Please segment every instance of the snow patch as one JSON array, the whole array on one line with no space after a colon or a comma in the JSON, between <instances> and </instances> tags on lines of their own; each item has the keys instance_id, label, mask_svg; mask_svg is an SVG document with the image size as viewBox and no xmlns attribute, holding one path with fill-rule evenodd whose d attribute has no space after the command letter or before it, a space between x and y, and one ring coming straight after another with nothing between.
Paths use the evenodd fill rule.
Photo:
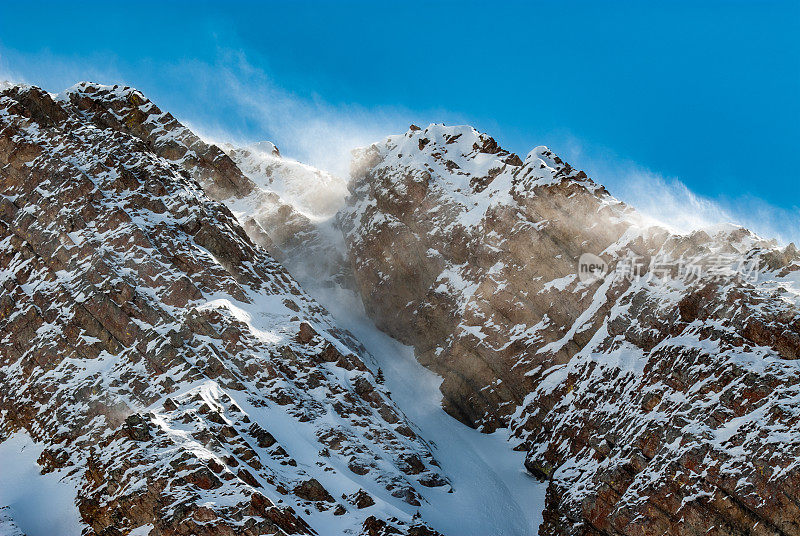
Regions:
<instances>
[{"instance_id":1,"label":"snow patch","mask_svg":"<svg viewBox=\"0 0 800 536\"><path fill-rule=\"evenodd\" d=\"M12 520L20 530L28 536L40 536L79 535L84 528L75 502L77 491L72 479L57 471L43 475L37 461L44 449L44 444L35 443L27 433L18 432L0 443L0 506L8 506Z\"/></svg>"}]
</instances>

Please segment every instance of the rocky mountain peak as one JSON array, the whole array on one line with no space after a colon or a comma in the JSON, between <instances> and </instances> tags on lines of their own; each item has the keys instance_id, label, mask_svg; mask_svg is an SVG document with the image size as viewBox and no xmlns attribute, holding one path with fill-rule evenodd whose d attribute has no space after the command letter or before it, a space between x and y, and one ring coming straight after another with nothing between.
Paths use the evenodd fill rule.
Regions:
<instances>
[{"instance_id":1,"label":"rocky mountain peak","mask_svg":"<svg viewBox=\"0 0 800 536\"><path fill-rule=\"evenodd\" d=\"M750 534L753 526L769 527L765 534L800 534L798 443L779 440L800 424L800 413L785 406L798 395L799 376L794 362L800 349L800 261L793 248L781 248L737 226L720 226L679 236L649 222L545 147L537 147L522 161L470 127L431 126L390 137L357 153L348 204L340 216L357 282L367 310L382 330L415 347L419 361L443 376L444 408L461 421L487 432L510 425L527 454L527 470L550 482L543 534ZM585 254L603 271L595 278L581 271ZM763 472L762 459L770 459L770 471Z\"/></svg>"},{"instance_id":2,"label":"rocky mountain peak","mask_svg":"<svg viewBox=\"0 0 800 536\"><path fill-rule=\"evenodd\" d=\"M453 188L467 188L469 184L458 184L459 179L471 175L484 175L495 174L506 165L518 166L522 164L519 157L501 148L493 138L476 130L469 126L446 126L442 124L432 124L423 129L409 129L405 134L389 137L381 143L356 151L356 161L369 155L371 149L378 152L383 158L392 157L387 161L392 164L411 167L422 172L428 172L438 179L449 178L453 183Z\"/></svg>"},{"instance_id":3,"label":"rocky mountain peak","mask_svg":"<svg viewBox=\"0 0 800 536\"><path fill-rule=\"evenodd\" d=\"M87 82L82 82L64 91L64 97L96 125L132 135L146 143L148 149L162 157L179 164L183 169L191 171L192 175L213 198L222 199L246 196L254 191L255 186L218 146L206 143L184 126L168 112L163 112L139 91L133 88L118 85L108 86Z\"/></svg>"},{"instance_id":4,"label":"rocky mountain peak","mask_svg":"<svg viewBox=\"0 0 800 536\"><path fill-rule=\"evenodd\" d=\"M161 534L303 534L389 530L434 534L412 515L426 491L449 486L430 449L379 383L372 358L266 251L253 243L229 209L206 194L239 196L253 187L228 156L203 142L131 88L79 84L57 99L34 87L12 87L0 92L0 282L0 409L0 436L18 436L45 446L38 463L48 472L56 471L76 489L81 522L87 534L118 534L146 530Z\"/></svg>"}]
</instances>

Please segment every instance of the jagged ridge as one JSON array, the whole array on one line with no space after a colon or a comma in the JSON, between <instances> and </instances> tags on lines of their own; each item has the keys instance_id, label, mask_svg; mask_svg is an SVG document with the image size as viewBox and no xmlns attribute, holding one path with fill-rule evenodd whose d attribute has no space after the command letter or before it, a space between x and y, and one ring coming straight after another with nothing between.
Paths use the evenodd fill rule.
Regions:
<instances>
[{"instance_id":1,"label":"jagged ridge","mask_svg":"<svg viewBox=\"0 0 800 536\"><path fill-rule=\"evenodd\" d=\"M783 249L736 227L679 236L653 225L544 147L534 149L524 161L470 127L431 126L390 137L356 154L350 198L341 219L360 292L377 324L393 336L415 346L419 359L444 377L445 409L464 422L487 431L512 426L531 472L550 481L542 534L800 534L800 414L795 407L800 391L796 360L800 355L800 259L793 245ZM609 277L592 283L580 281L576 265L583 252L603 256L613 272L635 259L642 277ZM708 270L720 254L747 262L759 261L763 269L757 282L746 281L726 264L720 272ZM684 258L707 268L696 278L678 278L671 265L664 274L659 262Z\"/></svg>"},{"instance_id":2,"label":"jagged ridge","mask_svg":"<svg viewBox=\"0 0 800 536\"><path fill-rule=\"evenodd\" d=\"M199 185L218 197L250 195L254 187L222 151L180 130L191 150L173 142L175 123L132 89L80 84L57 100L36 87L16 86L0 92L0 260L3 290L0 300L0 385L0 431L4 437L23 431L48 446L39 463L48 471L60 468L73 474L81 516L91 534L124 534L135 528L151 524L155 534L300 534L395 529L414 534L431 532L411 519L412 506L424 499L418 490L447 485L429 449L375 379L369 357L352 337L336 328L332 320L264 250L254 245L225 206L209 199ZM160 127L142 123L141 106L151 111Z\"/></svg>"}]
</instances>

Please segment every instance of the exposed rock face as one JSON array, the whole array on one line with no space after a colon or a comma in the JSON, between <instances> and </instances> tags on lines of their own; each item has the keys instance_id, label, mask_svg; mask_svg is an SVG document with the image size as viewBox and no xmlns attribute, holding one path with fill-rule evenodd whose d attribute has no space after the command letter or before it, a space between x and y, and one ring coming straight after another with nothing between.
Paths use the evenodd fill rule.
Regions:
<instances>
[{"instance_id":1,"label":"exposed rock face","mask_svg":"<svg viewBox=\"0 0 800 536\"><path fill-rule=\"evenodd\" d=\"M545 148L536 148L524 160L501 149L493 139L468 127L418 127L357 152L350 197L340 216L356 280L367 310L384 331L415 347L420 361L443 376L444 409L462 421L485 431L510 426L527 456L526 467L536 476L550 480L542 534L709 535L800 534L800 371L796 363L800 353L800 258L793 246L782 249L733 226L681 236L644 224L637 214ZM599 254L614 274L586 283L578 277L578 259L584 253ZM733 265L758 261L763 270L755 282ZM700 270L683 274L686 259Z\"/></svg>"},{"instance_id":2,"label":"exposed rock face","mask_svg":"<svg viewBox=\"0 0 800 536\"><path fill-rule=\"evenodd\" d=\"M0 438L23 432L47 446L39 461L45 472L59 468L71 473L86 534L121 535L150 524L152 535L305 534L364 529L369 522L404 534L422 530L410 515L429 482L447 485L430 450L374 378L370 358L350 335L338 329L326 311L310 298L275 260L250 240L227 207L208 198L203 189L221 200L261 194L222 150L203 143L132 89L81 84L57 99L35 87L13 86L0 93ZM347 496L369 488L378 507L361 509L333 498ZM421 468L406 461L419 459Z\"/></svg>"},{"instance_id":3,"label":"exposed rock face","mask_svg":"<svg viewBox=\"0 0 800 536\"><path fill-rule=\"evenodd\" d=\"M204 142L167 112L163 112L140 92L131 88L101 86L84 82L68 90L69 100L93 122L104 128L111 128L140 138L153 153L177 164L199 183L210 197L226 203L253 241L264 248L298 279L350 287L351 283L340 232L332 227L332 217L342 205L346 194L346 186L343 180L304 164L282 157L274 144L265 141L245 149L227 145L222 149Z\"/></svg>"}]
</instances>

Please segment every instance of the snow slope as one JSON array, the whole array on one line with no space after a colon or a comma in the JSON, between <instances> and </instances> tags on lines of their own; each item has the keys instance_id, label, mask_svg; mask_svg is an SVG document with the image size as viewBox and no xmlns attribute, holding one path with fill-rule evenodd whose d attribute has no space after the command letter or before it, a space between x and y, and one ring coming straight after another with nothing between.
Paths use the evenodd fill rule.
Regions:
<instances>
[{"instance_id":1,"label":"snow slope","mask_svg":"<svg viewBox=\"0 0 800 536\"><path fill-rule=\"evenodd\" d=\"M83 527L80 521L78 511L75 506L76 484L60 472L41 474L37 460L45 447L40 443L35 443L26 432L19 432L0 443L0 506L8 506L8 520L5 524L3 516L0 512L0 536L23 534L27 536L64 536L80 534ZM15 533L9 530L14 524L21 532Z\"/></svg>"},{"instance_id":2,"label":"snow slope","mask_svg":"<svg viewBox=\"0 0 800 536\"><path fill-rule=\"evenodd\" d=\"M508 430L502 429L488 435L463 425L442 410L441 378L418 363L411 347L401 344L376 328L372 321L367 318L360 300L354 293L340 289L306 288L310 293L330 311L337 323L355 335L378 362L393 400L420 430L420 435L428 441L444 472L450 477L453 493L440 490L434 500L420 508L421 515L434 528L446 534L466 536L524 536L535 534L542 521L546 484L536 480L524 468L525 453L513 451L508 441Z\"/></svg>"}]
</instances>

